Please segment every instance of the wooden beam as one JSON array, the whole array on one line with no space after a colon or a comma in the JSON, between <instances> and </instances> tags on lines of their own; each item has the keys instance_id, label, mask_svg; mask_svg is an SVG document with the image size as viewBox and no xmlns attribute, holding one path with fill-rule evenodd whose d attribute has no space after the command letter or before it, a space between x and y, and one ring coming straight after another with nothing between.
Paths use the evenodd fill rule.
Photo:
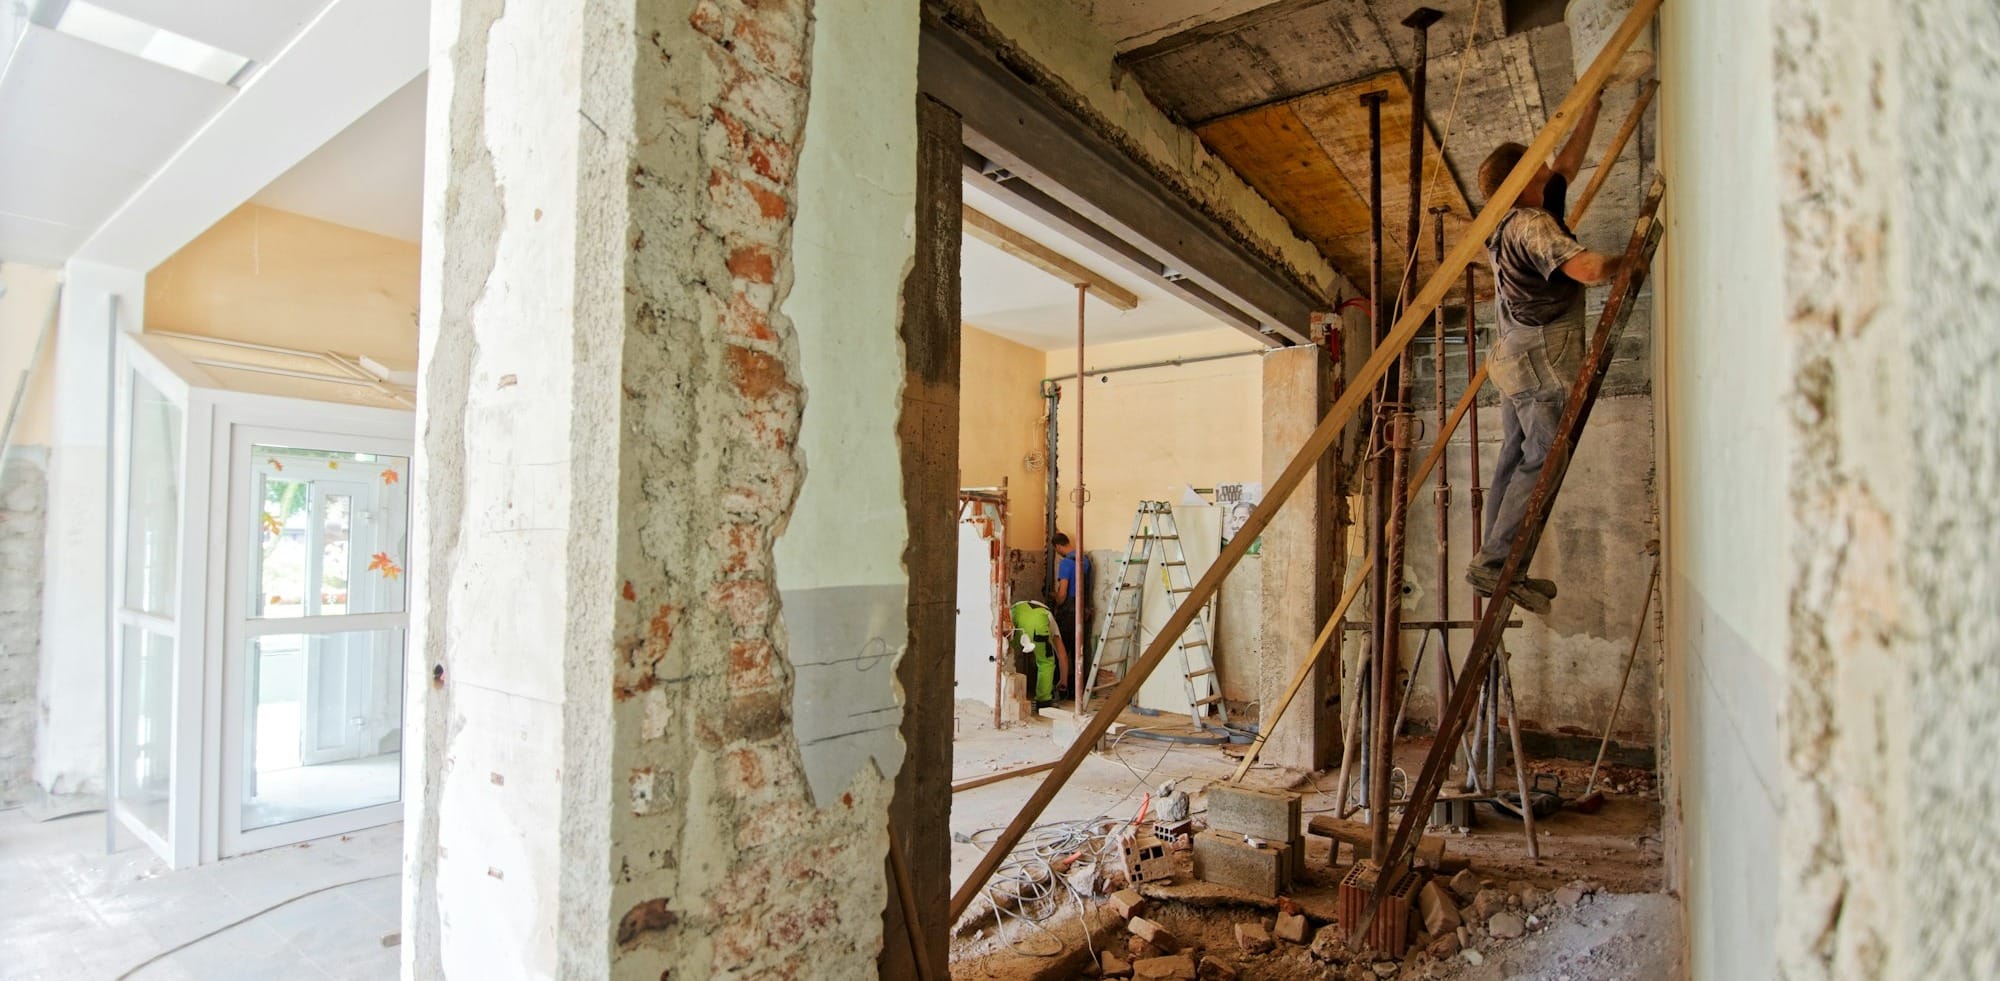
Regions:
<instances>
[{"instance_id":1,"label":"wooden beam","mask_svg":"<svg viewBox=\"0 0 2000 981\"><path fill-rule=\"evenodd\" d=\"M1136 663L1083 728L1054 768L964 881L952 900L951 921L960 918L1122 711L1275 516L1277 512L1327 452L1394 361L1422 327L1465 268L1484 248L1484 243L1584 108L1608 80L1616 61L1659 8L1661 0L1639 0L1622 25L1554 111L1514 168L1408 306L1286 468L1267 487L1265 497L1160 629Z\"/></svg>"},{"instance_id":2,"label":"wooden beam","mask_svg":"<svg viewBox=\"0 0 2000 981\"><path fill-rule=\"evenodd\" d=\"M1085 286L1099 299L1122 311L1130 311L1138 305L1138 296L1119 285L968 205L963 207L963 227L967 234L1005 253L1028 263L1071 286Z\"/></svg>"},{"instance_id":3,"label":"wooden beam","mask_svg":"<svg viewBox=\"0 0 2000 981\"><path fill-rule=\"evenodd\" d=\"M962 791L984 786L1014 778L1044 772L1054 768L1059 761L1050 761L1043 763L1029 765L953 782L950 791L955 794Z\"/></svg>"}]
</instances>

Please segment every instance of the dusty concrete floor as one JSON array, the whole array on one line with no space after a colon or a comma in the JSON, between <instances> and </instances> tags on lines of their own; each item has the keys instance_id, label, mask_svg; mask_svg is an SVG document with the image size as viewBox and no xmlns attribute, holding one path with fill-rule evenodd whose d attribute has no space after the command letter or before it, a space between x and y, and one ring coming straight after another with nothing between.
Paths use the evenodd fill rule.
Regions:
<instances>
[{"instance_id":1,"label":"dusty concrete floor","mask_svg":"<svg viewBox=\"0 0 2000 981\"><path fill-rule=\"evenodd\" d=\"M1591 902L1548 918L1544 930L1494 948L1479 966L1463 958L1423 966L1422 977L1479 977L1653 978L1680 948L1674 901L1657 893L1662 884L1659 812L1648 775L1620 772L1608 783L1625 791L1608 793L1605 808L1591 816L1566 810L1537 823L1538 859L1527 858L1522 825L1480 808L1478 825L1464 832L1443 831L1449 854L1468 858L1476 874L1502 887L1533 885L1545 891L1582 879L1601 888ZM1123 924L1106 910L1066 900L1039 922L1016 916L996 918L985 902L976 903L953 937L953 976L963 978L1074 977L1096 950L1125 944ZM1091 755L1041 818L1046 823L1134 817L1146 791L1169 779L1193 795L1196 815L1204 809L1200 791L1230 775L1236 762L1217 747L1177 745L1127 736L1108 753ZM981 706L962 704L953 756L955 781L1056 757L1062 752L1046 718L997 731ZM1192 881L1191 875L1166 888L1147 890L1161 902L1161 915L1186 931L1183 942L1232 951L1235 921L1270 914L1272 903ZM1036 774L958 793L952 809L954 891L1045 775ZM1330 868L1327 839L1308 837L1309 882L1296 895L1316 927L1331 918L1342 868ZM1259 766L1245 783L1302 792L1307 815L1333 812L1335 774L1306 778ZM1248 968L1245 977L1340 976L1294 947L1295 971L1282 966L1286 951ZM1562 776L1566 796L1580 796L1588 765L1550 759L1534 764L1535 770ZM1398 744L1397 763L1412 774L1419 768L1429 741L1407 738ZM1128 724L1172 727L1177 719L1127 717Z\"/></svg>"},{"instance_id":2,"label":"dusty concrete floor","mask_svg":"<svg viewBox=\"0 0 2000 981\"><path fill-rule=\"evenodd\" d=\"M0 979L214 979L218 978L387 979L397 977L397 950L383 941L398 931L401 824L393 824L348 835L252 854L197 868L170 871L146 849L129 841L113 854L104 854L104 815L85 814L39 823L16 810L0 812Z\"/></svg>"}]
</instances>

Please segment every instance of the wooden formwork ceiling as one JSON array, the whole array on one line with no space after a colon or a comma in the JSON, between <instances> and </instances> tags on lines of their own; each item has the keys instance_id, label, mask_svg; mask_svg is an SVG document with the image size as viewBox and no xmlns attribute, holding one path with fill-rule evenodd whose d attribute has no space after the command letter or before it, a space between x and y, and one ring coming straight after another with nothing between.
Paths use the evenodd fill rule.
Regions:
<instances>
[{"instance_id":1,"label":"wooden formwork ceiling","mask_svg":"<svg viewBox=\"0 0 2000 981\"><path fill-rule=\"evenodd\" d=\"M1212 119L1195 127L1202 140L1271 202L1312 243L1364 293L1369 284L1369 112L1360 97L1379 90L1387 95L1382 107L1382 181L1384 204L1384 293L1396 296L1409 250L1407 239L1411 113L1410 90L1401 72L1392 70ZM1406 290L1413 295L1435 260L1431 206L1449 207L1444 223L1448 249L1471 217L1465 196L1442 156L1435 131L1425 126L1424 211L1417 279ZM1426 116L1443 118L1446 108L1434 86ZM1481 296L1490 294L1490 287L1481 276Z\"/></svg>"}]
</instances>

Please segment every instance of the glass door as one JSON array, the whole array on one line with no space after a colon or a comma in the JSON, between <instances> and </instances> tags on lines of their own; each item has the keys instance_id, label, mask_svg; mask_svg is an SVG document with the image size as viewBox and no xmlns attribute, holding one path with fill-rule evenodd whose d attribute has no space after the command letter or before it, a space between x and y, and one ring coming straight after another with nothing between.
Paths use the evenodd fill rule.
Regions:
<instances>
[{"instance_id":1,"label":"glass door","mask_svg":"<svg viewBox=\"0 0 2000 981\"><path fill-rule=\"evenodd\" d=\"M114 817L174 866L192 864L196 836L185 809L193 804L198 775L183 759L198 742L180 728L198 721L180 710L183 694L195 688L179 669L183 557L185 405L167 393L186 390L134 368L121 406L114 511L116 521L113 580L116 588L111 627L110 766L108 789Z\"/></svg>"},{"instance_id":2,"label":"glass door","mask_svg":"<svg viewBox=\"0 0 2000 981\"><path fill-rule=\"evenodd\" d=\"M407 625L404 571L408 534L408 447L295 433L238 432L232 452L231 579L226 647L224 764L223 855L366 827L396 819L400 809L404 642Z\"/></svg>"}]
</instances>

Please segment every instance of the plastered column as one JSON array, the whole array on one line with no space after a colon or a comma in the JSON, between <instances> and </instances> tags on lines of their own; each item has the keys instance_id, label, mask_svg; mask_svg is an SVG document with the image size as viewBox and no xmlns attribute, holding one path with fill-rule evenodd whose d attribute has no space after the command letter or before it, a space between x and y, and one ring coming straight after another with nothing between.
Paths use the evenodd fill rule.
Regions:
<instances>
[{"instance_id":1,"label":"plastered column","mask_svg":"<svg viewBox=\"0 0 2000 981\"><path fill-rule=\"evenodd\" d=\"M41 635L35 779L51 811L58 812L94 802L102 795L105 757L106 624L110 615L106 585L108 429L116 334L138 331L143 321L144 273L74 260L65 266L61 312L54 343L52 386L55 401L51 422Z\"/></svg>"},{"instance_id":2,"label":"plastered column","mask_svg":"<svg viewBox=\"0 0 2000 981\"><path fill-rule=\"evenodd\" d=\"M1333 575L1331 466L1323 462L1297 489L1262 534L1262 649L1256 663L1257 693L1265 727L1269 727L1271 715L1333 607ZM1316 346L1298 346L1271 352L1263 358L1263 469L1266 486L1280 474L1317 426L1330 391L1331 377L1325 352ZM1315 771L1330 765L1338 719L1327 707L1330 672L1316 667L1271 733L1259 758L1292 770Z\"/></svg>"},{"instance_id":3,"label":"plastered column","mask_svg":"<svg viewBox=\"0 0 2000 981\"><path fill-rule=\"evenodd\" d=\"M814 797L793 719L791 651L814 638L783 623L773 543L790 519L810 462L801 451L801 336L819 327L785 302L795 287L794 224L803 200L798 163L815 51L811 2L438 2L434 8L422 311L418 533L423 552L414 567L404 949L406 977L858 977L872 975L881 943L888 784L873 766ZM880 429L893 454L894 390ZM839 382L809 397L841 404ZM897 486L893 466L869 492Z\"/></svg>"}]
</instances>

